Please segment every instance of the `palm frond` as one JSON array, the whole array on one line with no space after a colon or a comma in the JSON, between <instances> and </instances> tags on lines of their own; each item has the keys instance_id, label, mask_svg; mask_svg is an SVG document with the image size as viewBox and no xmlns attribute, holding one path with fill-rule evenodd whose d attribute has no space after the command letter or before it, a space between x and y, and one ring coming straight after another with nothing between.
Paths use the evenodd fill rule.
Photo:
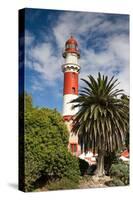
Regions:
<instances>
[{"instance_id":1,"label":"palm frond","mask_svg":"<svg viewBox=\"0 0 133 200\"><path fill-rule=\"evenodd\" d=\"M102 76L99 72L97 79L90 75L88 76L88 80L82 78L82 80L86 85L86 87L82 87L79 96L70 103L74 103L73 108L79 107L79 111L76 114L73 123L73 131L79 134L80 137L84 143L85 147L89 146L95 151L101 149L107 150L111 152L115 150L120 148L123 144L125 137L125 133L128 127L129 113L129 104L124 95L123 91L116 88L119 85L118 80L113 77L109 80L108 76ZM123 98L118 97L122 94Z\"/></svg>"}]
</instances>

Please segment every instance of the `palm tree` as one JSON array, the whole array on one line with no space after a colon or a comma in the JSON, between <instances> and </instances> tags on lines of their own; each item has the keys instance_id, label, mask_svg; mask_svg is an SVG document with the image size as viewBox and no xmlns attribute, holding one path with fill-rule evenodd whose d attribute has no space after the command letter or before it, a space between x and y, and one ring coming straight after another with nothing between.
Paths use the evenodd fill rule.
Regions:
<instances>
[{"instance_id":1,"label":"palm tree","mask_svg":"<svg viewBox=\"0 0 133 200\"><path fill-rule=\"evenodd\" d=\"M114 75L109 81L107 76L102 76L99 72L97 79L90 75L88 77L89 80L81 79L86 83L86 87L83 87L80 94L78 98L70 102L75 104L72 108L79 107L79 110L75 116L73 123L73 127L72 131L76 134L79 134L80 142L82 141L84 145L85 152L89 148L91 148L93 152L98 152L98 157L96 174L99 176L104 176L104 156L106 152L113 152L119 149L123 146L125 139L125 133L127 132L128 120L128 106L125 104L123 104L123 100L119 97L123 94L123 90L116 89L116 86L119 84L117 79L114 80Z\"/></svg>"},{"instance_id":2,"label":"palm tree","mask_svg":"<svg viewBox=\"0 0 133 200\"><path fill-rule=\"evenodd\" d=\"M129 124L128 124L126 137L125 140L125 146L128 150L129 151L130 150L129 137L130 139L129 130ZM121 98L123 102L124 105L125 103L128 107L128 120L129 118L129 96L128 96L124 94L124 95L121 96Z\"/></svg>"}]
</instances>

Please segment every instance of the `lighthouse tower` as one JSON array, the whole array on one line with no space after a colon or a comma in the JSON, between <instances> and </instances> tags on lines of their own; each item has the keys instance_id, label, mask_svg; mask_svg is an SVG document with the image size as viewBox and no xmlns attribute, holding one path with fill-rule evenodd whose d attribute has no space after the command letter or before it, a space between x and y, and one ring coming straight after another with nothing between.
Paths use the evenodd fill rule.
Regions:
<instances>
[{"instance_id":1,"label":"lighthouse tower","mask_svg":"<svg viewBox=\"0 0 133 200\"><path fill-rule=\"evenodd\" d=\"M74 154L78 155L80 148L78 144L78 136L71 132L72 125L72 121L75 114L77 113L78 109L79 108L72 109L73 103L69 103L73 100L78 97L78 79L80 68L78 61L80 57L80 54L78 48L78 44L74 37L72 36L66 41L65 46L65 48L63 54L64 59L64 63L62 66L62 70L64 74L64 82L63 101L63 116L64 120L67 125L69 132L69 143L68 147L71 151Z\"/></svg>"}]
</instances>

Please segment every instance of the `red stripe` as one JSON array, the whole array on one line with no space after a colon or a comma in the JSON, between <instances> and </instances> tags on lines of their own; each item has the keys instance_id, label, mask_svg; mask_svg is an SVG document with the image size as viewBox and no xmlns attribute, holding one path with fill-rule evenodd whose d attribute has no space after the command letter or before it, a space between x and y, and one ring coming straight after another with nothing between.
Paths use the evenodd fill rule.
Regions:
<instances>
[{"instance_id":1,"label":"red stripe","mask_svg":"<svg viewBox=\"0 0 133 200\"><path fill-rule=\"evenodd\" d=\"M73 119L73 116L71 115L65 115L67 116L63 116L64 121L69 121Z\"/></svg>"},{"instance_id":2,"label":"red stripe","mask_svg":"<svg viewBox=\"0 0 133 200\"><path fill-rule=\"evenodd\" d=\"M64 94L73 94L78 95L78 73L72 72L65 72L64 75Z\"/></svg>"}]
</instances>

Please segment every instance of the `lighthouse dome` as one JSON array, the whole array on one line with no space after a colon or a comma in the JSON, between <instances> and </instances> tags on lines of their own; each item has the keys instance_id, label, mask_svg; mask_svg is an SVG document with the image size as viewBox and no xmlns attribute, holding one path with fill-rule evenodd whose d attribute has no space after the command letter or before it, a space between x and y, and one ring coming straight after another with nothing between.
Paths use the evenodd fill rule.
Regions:
<instances>
[{"instance_id":1,"label":"lighthouse dome","mask_svg":"<svg viewBox=\"0 0 133 200\"><path fill-rule=\"evenodd\" d=\"M72 46L74 48L78 46L78 44L76 40L72 35L66 42L65 46L67 47L68 45L68 47Z\"/></svg>"},{"instance_id":2,"label":"lighthouse dome","mask_svg":"<svg viewBox=\"0 0 133 200\"><path fill-rule=\"evenodd\" d=\"M78 48L78 44L76 40L72 35L66 42L65 45L65 50L63 54L64 59L65 58L67 53L76 53L79 59L80 55Z\"/></svg>"}]
</instances>

